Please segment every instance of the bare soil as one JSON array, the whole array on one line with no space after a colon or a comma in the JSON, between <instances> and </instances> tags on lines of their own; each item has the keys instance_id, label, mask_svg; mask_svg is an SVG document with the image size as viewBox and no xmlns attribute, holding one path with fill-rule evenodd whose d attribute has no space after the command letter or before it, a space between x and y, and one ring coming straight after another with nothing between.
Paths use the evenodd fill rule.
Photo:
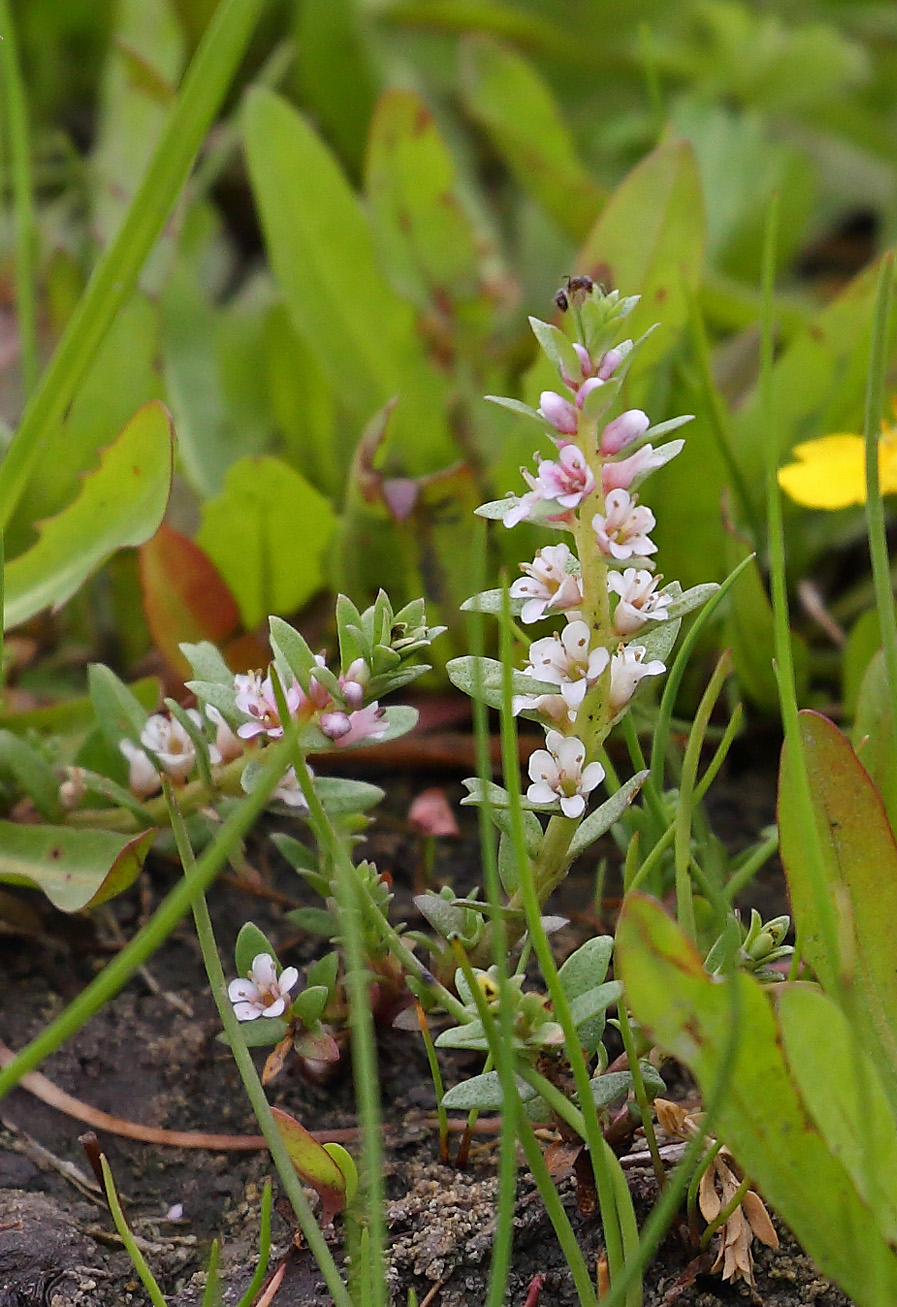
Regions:
<instances>
[{"instance_id":1,"label":"bare soil","mask_svg":"<svg viewBox=\"0 0 897 1307\"><path fill-rule=\"evenodd\" d=\"M183 923L149 965L160 994L138 976L41 1068L62 1089L118 1117L171 1129L251 1134L257 1130L227 1048L215 1040L219 1028L190 922ZM148 1299L102 1205L65 1167L89 1171L78 1137L86 1127L19 1089L0 1105L0 1307L114 1307ZM409 1287L438 1307L475 1307L484 1302L493 1235L496 1157L491 1136L478 1136L466 1171L439 1164L438 1138L432 1122L433 1093L420 1036L384 1028L378 1041L386 1137L391 1300L405 1306ZM235 1304L255 1268L261 1189L273 1169L265 1152L222 1152L153 1146L106 1134L101 1137L136 1233L146 1240L146 1255L172 1307L201 1303L210 1240L221 1239L226 1303ZM23 892L15 906L0 902L0 921L18 914L18 929L0 933L0 1037L15 1050L36 1034L103 966L111 950L109 921L67 919L47 908L40 897ZM705 1307L751 1301L771 1307L850 1307L847 1298L821 1278L785 1231L779 1251L756 1248L757 1293L688 1268L693 1255L670 1235L649 1272L644 1301L651 1307ZM540 1307L577 1303L572 1281L532 1180L522 1166L518 1185L514 1259L507 1303L522 1307L535 1274L543 1275ZM249 917L270 933L285 959L301 967L315 956L318 941L291 936L280 905L222 881L210 898L225 971L232 973L232 944L240 924ZM292 1065L270 1087L271 1096L311 1129L352 1128L355 1122L349 1059L327 1086L311 1084ZM420 852L399 817L386 815L373 842L378 865L395 876L397 917L411 919L411 880ZM730 828L737 843L739 820L755 832L772 817L768 776L736 775ZM330 1299L308 1252L293 1252L275 1307L307 1307ZM173 881L173 868L157 862L140 887L114 904L116 922L128 937ZM580 877L556 907L572 918L558 945L567 952L586 936L592 882ZM560 1178L559 1190L588 1260L593 1265L603 1247L599 1218L578 1215L574 1180ZM476 880L476 844L467 839L445 850L438 874L466 892ZM263 889L308 902L308 895L265 844L257 859ZM646 1170L629 1172L638 1208L646 1210L654 1196L654 1180ZM276 1214L272 1266L286 1254L294 1229ZM450 1053L442 1063L448 1084L479 1068ZM392 813L405 812L412 787L403 782L391 788ZM781 886L773 882L766 895L781 902ZM184 1208L180 1221L167 1218L176 1203ZM338 1227L330 1232L338 1258L341 1234Z\"/></svg>"}]
</instances>

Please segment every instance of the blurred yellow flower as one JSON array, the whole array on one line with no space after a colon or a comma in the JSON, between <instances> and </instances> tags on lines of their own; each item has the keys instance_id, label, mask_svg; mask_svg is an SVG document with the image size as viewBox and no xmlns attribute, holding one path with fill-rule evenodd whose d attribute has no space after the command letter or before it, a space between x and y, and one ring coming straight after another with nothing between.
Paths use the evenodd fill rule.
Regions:
<instances>
[{"instance_id":1,"label":"blurred yellow flower","mask_svg":"<svg viewBox=\"0 0 897 1307\"><path fill-rule=\"evenodd\" d=\"M778 474L779 485L792 499L804 506L829 510L864 504L866 499L865 454L863 436L854 434L832 434L794 446L793 453L798 460L781 468ZM879 449L879 481L882 494L897 493L897 425L883 421ZM897 414L897 398L891 403Z\"/></svg>"}]
</instances>

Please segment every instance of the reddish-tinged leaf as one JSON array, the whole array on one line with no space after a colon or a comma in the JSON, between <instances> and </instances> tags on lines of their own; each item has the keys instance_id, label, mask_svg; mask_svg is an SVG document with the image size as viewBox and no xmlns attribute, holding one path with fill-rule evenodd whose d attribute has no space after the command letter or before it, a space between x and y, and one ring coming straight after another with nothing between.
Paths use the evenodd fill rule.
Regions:
<instances>
[{"instance_id":1,"label":"reddish-tinged leaf","mask_svg":"<svg viewBox=\"0 0 897 1307\"><path fill-rule=\"evenodd\" d=\"M333 1217L346 1206L346 1177L329 1152L294 1118L280 1108L272 1107L275 1122L295 1168L300 1177L318 1193L322 1204L322 1220L325 1225L332 1223Z\"/></svg>"},{"instance_id":2,"label":"reddish-tinged leaf","mask_svg":"<svg viewBox=\"0 0 897 1307\"><path fill-rule=\"evenodd\" d=\"M800 729L823 861L824 895L836 905L842 971L849 972L857 991L856 1018L861 1024L863 1040L876 1063L893 1108L897 1104L897 944L893 924L897 917L897 846L879 793L848 741L832 722L815 712L800 712ZM798 819L798 798L787 745L783 750L778 801L781 852L803 955L825 982L836 974L840 959L830 958L814 889L815 868Z\"/></svg>"},{"instance_id":3,"label":"reddish-tinged leaf","mask_svg":"<svg viewBox=\"0 0 897 1307\"><path fill-rule=\"evenodd\" d=\"M169 663L182 675L189 674L189 665L177 646L182 642L196 643L205 639L219 645L234 635L240 624L239 610L233 595L215 566L201 547L185 535L163 523L153 537L139 549L140 573L145 613L154 641Z\"/></svg>"},{"instance_id":4,"label":"reddish-tinged leaf","mask_svg":"<svg viewBox=\"0 0 897 1307\"><path fill-rule=\"evenodd\" d=\"M136 836L127 837L107 832L45 825L33 826L3 821L0 825L0 880L16 883L30 883L43 891L55 907L65 912L76 912L102 903L127 889L136 878L154 838L155 830L145 831Z\"/></svg>"}]
</instances>

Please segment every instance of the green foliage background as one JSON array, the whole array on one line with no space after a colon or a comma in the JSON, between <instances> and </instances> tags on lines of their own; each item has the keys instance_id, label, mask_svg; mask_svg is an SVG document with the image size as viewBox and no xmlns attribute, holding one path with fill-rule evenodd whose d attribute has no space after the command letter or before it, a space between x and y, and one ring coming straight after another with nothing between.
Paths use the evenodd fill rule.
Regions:
<instances>
[{"instance_id":1,"label":"green foliage background","mask_svg":"<svg viewBox=\"0 0 897 1307\"><path fill-rule=\"evenodd\" d=\"M233 594L247 631L269 612L302 609L323 588L347 590L361 604L382 585L401 603L422 591L452 632L441 654L463 651L457 607L469 592L471 517L473 506L519 485L518 466L531 461L539 433L522 419L484 403L484 392L529 400L554 382L536 361L526 313L553 314L553 295L567 273L589 272L627 293L641 293L634 334L657 319L663 324L626 384L625 406L646 408L655 421L684 410L695 414L684 454L651 482L664 573L686 586L721 577L750 548L761 545L754 584L736 590L723 640L733 644L743 690L761 706L773 704L767 596L762 583L761 409L755 392L761 233L773 192L781 194L775 379L782 456L800 439L861 424L874 277L860 265L893 242L897 164L894 151L897 20L890 4L644 0L633 7L586 0L317 0L269 3L188 186L61 420L42 432L43 457L8 527L7 558L33 545L36 522L62 511L139 405L160 398L171 411L179 445L169 523L196 540ZM29 0L15 8L34 160L39 353L44 360L63 331L102 251L121 225L214 6L212 0ZM124 554L71 609L62 630L95 643L100 605L127 664L152 643L139 603L134 556ZM860 527L855 513L802 516L789 560L796 581ZM514 567L540 540L530 527L494 534L495 557ZM0 227L0 282L11 287L15 246L10 217ZM23 398L7 369L0 409L12 432ZM829 239L845 222L874 239L848 242L846 255ZM838 616L849 626L865 606L861 592L844 595Z\"/></svg>"}]
</instances>

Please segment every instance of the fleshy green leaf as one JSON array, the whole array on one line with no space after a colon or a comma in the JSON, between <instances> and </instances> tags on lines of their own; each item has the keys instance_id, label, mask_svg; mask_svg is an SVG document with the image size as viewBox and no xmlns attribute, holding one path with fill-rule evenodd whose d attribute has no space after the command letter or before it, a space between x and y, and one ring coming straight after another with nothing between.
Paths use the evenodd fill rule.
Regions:
<instances>
[{"instance_id":1,"label":"fleshy green leaf","mask_svg":"<svg viewBox=\"0 0 897 1307\"><path fill-rule=\"evenodd\" d=\"M446 666L451 682L458 688L472 697L476 697L494 708L499 708L502 702L504 674L502 664L494 659L470 656L452 659ZM513 671L511 675L511 690L516 695L557 695L560 691L558 685L540 681L519 671Z\"/></svg>"},{"instance_id":2,"label":"fleshy green leaf","mask_svg":"<svg viewBox=\"0 0 897 1307\"><path fill-rule=\"evenodd\" d=\"M108 832L49 826L32 826L9 822L0 822L0 880L35 885L61 911L72 913L96 906L126 890L136 878L155 836L155 831L145 831L136 836L125 837Z\"/></svg>"},{"instance_id":3,"label":"fleshy green leaf","mask_svg":"<svg viewBox=\"0 0 897 1307\"><path fill-rule=\"evenodd\" d=\"M278 961L276 952L264 933L253 922L246 922L240 929L235 946L235 968L240 977L247 977L251 969L255 957L261 954L266 954L273 958L277 966Z\"/></svg>"},{"instance_id":4,"label":"fleshy green leaf","mask_svg":"<svg viewBox=\"0 0 897 1307\"><path fill-rule=\"evenodd\" d=\"M159 528L168 500L171 482L173 433L169 416L162 405L154 401L140 408L113 443L102 452L98 468L84 478L78 497L56 517L42 523L39 541L6 568L4 626L8 628L22 623L44 608L61 606L116 549L145 542Z\"/></svg>"},{"instance_id":5,"label":"fleshy green leaf","mask_svg":"<svg viewBox=\"0 0 897 1307\"><path fill-rule=\"evenodd\" d=\"M0 729L0 773L7 772L13 776L17 784L31 799L41 817L48 822L57 821L61 814L59 799L59 781L51 765L30 743L9 731Z\"/></svg>"},{"instance_id":6,"label":"fleshy green leaf","mask_svg":"<svg viewBox=\"0 0 897 1307\"><path fill-rule=\"evenodd\" d=\"M449 1110L501 1110L506 1106L498 1071L491 1071L479 1075L473 1076L448 1090L442 1099L442 1105ZM521 1101L525 1102L537 1096L537 1091L520 1077L515 1077L516 1085Z\"/></svg>"},{"instance_id":7,"label":"fleshy green leaf","mask_svg":"<svg viewBox=\"0 0 897 1307\"><path fill-rule=\"evenodd\" d=\"M577 856L602 835L620 818L625 810L632 802L648 775L649 771L643 771L633 775L607 800L597 809L590 813L580 824L571 842L569 852L571 858Z\"/></svg>"}]
</instances>

